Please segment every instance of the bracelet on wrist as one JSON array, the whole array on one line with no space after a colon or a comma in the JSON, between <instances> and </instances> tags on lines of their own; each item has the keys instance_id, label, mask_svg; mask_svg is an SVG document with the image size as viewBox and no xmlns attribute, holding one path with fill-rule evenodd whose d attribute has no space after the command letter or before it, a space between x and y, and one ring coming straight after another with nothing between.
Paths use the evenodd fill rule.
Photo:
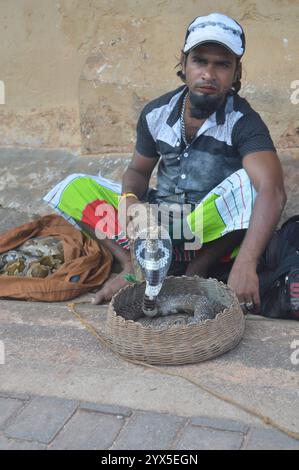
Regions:
<instances>
[{"instance_id":1,"label":"bracelet on wrist","mask_svg":"<svg viewBox=\"0 0 299 470\"><path fill-rule=\"evenodd\" d=\"M126 192L122 194L120 198L134 197L135 198L138 200L139 199L137 195L131 192Z\"/></svg>"}]
</instances>

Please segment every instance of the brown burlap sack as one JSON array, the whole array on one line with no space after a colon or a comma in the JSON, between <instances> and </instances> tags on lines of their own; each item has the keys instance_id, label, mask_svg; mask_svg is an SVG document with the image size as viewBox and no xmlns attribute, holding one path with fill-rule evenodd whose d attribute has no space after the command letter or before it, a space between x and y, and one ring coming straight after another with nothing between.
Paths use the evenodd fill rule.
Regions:
<instances>
[{"instance_id":1,"label":"brown burlap sack","mask_svg":"<svg viewBox=\"0 0 299 470\"><path fill-rule=\"evenodd\" d=\"M57 271L45 278L34 278L0 275L0 297L28 300L56 302L69 300L85 293L100 286L109 276L112 264L112 255L104 247L100 247L96 241L88 238L61 217L56 215L48 215L13 229L0 236L0 253L15 249L31 238L51 236L61 240L63 244L65 261ZM78 282L71 282L72 277Z\"/></svg>"}]
</instances>

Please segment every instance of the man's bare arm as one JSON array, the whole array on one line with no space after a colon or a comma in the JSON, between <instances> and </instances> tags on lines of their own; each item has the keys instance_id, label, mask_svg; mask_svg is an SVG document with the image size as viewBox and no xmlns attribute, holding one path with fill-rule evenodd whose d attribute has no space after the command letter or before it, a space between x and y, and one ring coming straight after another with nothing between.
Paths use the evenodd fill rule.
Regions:
<instances>
[{"instance_id":1,"label":"man's bare arm","mask_svg":"<svg viewBox=\"0 0 299 470\"><path fill-rule=\"evenodd\" d=\"M122 193L133 193L141 200L148 188L151 175L155 166L157 163L159 158L152 158L146 157L140 154L135 150L134 155L128 167L123 176L122 187ZM133 222L132 213L130 216L130 210L131 206L138 211L136 204L140 204L133 195L128 197L121 199L118 208L118 213L119 221L122 227L126 227L126 233L129 238L134 237L135 232L138 231L138 224L135 226ZM131 221L131 228L128 232L128 227Z\"/></svg>"},{"instance_id":2,"label":"man's bare arm","mask_svg":"<svg viewBox=\"0 0 299 470\"><path fill-rule=\"evenodd\" d=\"M133 158L123 176L122 183L122 193L127 192L131 192L135 194L140 200L148 188L150 178L154 168L159 160L159 157L149 158L141 155L135 150Z\"/></svg>"},{"instance_id":3,"label":"man's bare arm","mask_svg":"<svg viewBox=\"0 0 299 470\"><path fill-rule=\"evenodd\" d=\"M256 190L257 194L252 213L248 230L242 244L238 255L232 269L227 283L233 288L237 295L240 302L253 302L258 310L260 306L259 286L259 282L256 270L257 264L280 219L281 214L286 202L286 195L283 180L283 174L280 162L275 152L269 151L250 154L243 158L243 166L246 171Z\"/></svg>"},{"instance_id":4,"label":"man's bare arm","mask_svg":"<svg viewBox=\"0 0 299 470\"><path fill-rule=\"evenodd\" d=\"M246 262L251 262L257 264L280 219L281 214L286 202L286 195L284 187L283 176L281 165L276 153L268 151L247 155L243 161L243 166L257 192L257 196L254 205L249 227L241 247L238 257Z\"/></svg>"}]
</instances>

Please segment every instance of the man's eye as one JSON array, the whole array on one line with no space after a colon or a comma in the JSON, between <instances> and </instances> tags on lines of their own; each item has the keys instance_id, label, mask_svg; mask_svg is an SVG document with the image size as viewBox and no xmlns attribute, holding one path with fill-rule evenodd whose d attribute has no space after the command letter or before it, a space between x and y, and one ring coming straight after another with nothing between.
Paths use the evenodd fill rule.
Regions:
<instances>
[{"instance_id":1,"label":"man's eye","mask_svg":"<svg viewBox=\"0 0 299 470\"><path fill-rule=\"evenodd\" d=\"M207 63L202 59L198 58L194 57L196 58L193 58L193 62L204 64Z\"/></svg>"}]
</instances>

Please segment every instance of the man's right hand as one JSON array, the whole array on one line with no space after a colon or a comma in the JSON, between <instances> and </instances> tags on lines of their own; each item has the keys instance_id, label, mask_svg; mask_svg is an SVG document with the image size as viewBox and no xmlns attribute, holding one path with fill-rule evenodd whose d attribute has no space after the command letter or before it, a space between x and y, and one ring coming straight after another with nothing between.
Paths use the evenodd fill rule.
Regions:
<instances>
[{"instance_id":1,"label":"man's right hand","mask_svg":"<svg viewBox=\"0 0 299 470\"><path fill-rule=\"evenodd\" d=\"M137 199L133 196L128 196L120 199L118 210L119 224L120 222L121 228L125 226L126 232L126 236L130 239L134 239L141 228L140 223L141 220L144 221L144 217L136 216L136 213L143 214L146 210L146 204L142 203Z\"/></svg>"}]
</instances>

